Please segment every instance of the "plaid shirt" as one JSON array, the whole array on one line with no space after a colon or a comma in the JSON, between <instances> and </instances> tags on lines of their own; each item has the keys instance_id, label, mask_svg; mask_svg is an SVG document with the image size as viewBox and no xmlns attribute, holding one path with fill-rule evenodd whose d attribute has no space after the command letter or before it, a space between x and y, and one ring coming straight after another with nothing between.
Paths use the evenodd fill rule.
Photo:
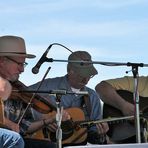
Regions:
<instances>
[{"instance_id":1,"label":"plaid shirt","mask_svg":"<svg viewBox=\"0 0 148 148\"><path fill-rule=\"evenodd\" d=\"M27 105L21 100L19 99L9 99L5 101L4 104L4 109L5 117L12 121L16 123L18 123L18 122L22 116L24 112ZM32 120L33 120L33 116L32 116L30 108L29 108L26 113L20 124L20 133L21 135L25 135L25 133L30 125Z\"/></svg>"}]
</instances>

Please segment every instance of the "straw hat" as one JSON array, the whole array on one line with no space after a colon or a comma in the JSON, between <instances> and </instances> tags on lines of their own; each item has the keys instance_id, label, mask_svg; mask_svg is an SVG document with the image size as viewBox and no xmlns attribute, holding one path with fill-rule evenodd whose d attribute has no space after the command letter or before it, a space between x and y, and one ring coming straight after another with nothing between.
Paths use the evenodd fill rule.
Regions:
<instances>
[{"instance_id":1,"label":"straw hat","mask_svg":"<svg viewBox=\"0 0 148 148\"><path fill-rule=\"evenodd\" d=\"M27 54L26 52L26 48L24 39L20 37L16 36L1 36L0 39L0 56L16 56L30 58L35 58L36 56L31 54Z\"/></svg>"}]
</instances>

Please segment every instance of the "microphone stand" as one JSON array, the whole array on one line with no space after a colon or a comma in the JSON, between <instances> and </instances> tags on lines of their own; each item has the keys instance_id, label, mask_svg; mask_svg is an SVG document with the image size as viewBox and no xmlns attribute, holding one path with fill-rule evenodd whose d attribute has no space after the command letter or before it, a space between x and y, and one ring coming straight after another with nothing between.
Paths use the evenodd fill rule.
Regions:
<instances>
[{"instance_id":1,"label":"microphone stand","mask_svg":"<svg viewBox=\"0 0 148 148\"><path fill-rule=\"evenodd\" d=\"M125 63L110 62L96 61L86 61L80 60L82 61L68 60L58 60L51 58L49 58L45 57L47 58L46 61L49 62L63 62L76 63L80 63L81 65L86 64L99 64L107 66L132 66L132 70L134 79L134 91L133 93L136 105L135 107L136 109L136 119L135 117L136 121L135 119L136 125L136 138L138 143L142 142L141 141L140 130L139 112L139 95L137 90L138 84L138 69L139 65L141 67L148 67L148 64L138 63L129 63L131 62ZM57 108L60 108L59 105L56 106L58 106ZM61 44L56 44L59 45ZM59 110L61 109L57 109ZM60 142L60 139L59 140Z\"/></svg>"},{"instance_id":2,"label":"microphone stand","mask_svg":"<svg viewBox=\"0 0 148 148\"><path fill-rule=\"evenodd\" d=\"M62 132L61 125L63 110L63 106L62 108L60 104L61 100L61 96L63 95L57 94L56 95L56 102L57 108L56 119L57 127L56 134L57 148L62 148Z\"/></svg>"},{"instance_id":3,"label":"microphone stand","mask_svg":"<svg viewBox=\"0 0 148 148\"><path fill-rule=\"evenodd\" d=\"M139 65L141 67L143 67L143 64L142 63L138 64L136 63L132 63L128 62L127 65L128 66L132 66L132 69L134 81L134 87L133 98L135 105L135 116L136 130L136 139L137 143L141 143L141 136L140 125L139 110L139 99L138 84L138 76L139 78L138 73L138 69Z\"/></svg>"},{"instance_id":4,"label":"microphone stand","mask_svg":"<svg viewBox=\"0 0 148 148\"><path fill-rule=\"evenodd\" d=\"M54 62L59 62L80 63L82 65L87 63L88 64L99 64L107 66L132 66L132 70L134 79L134 90L133 94L135 103L135 111L136 109L135 115L136 131L136 137L137 143L141 143L141 136L140 127L139 112L139 94L137 90L138 86L138 69L139 65L141 67L148 67L148 64L138 63L129 63L131 62L125 63L120 63L110 62L94 61L80 61L64 60L58 60L50 58L47 60L50 62L56 61Z\"/></svg>"}]
</instances>

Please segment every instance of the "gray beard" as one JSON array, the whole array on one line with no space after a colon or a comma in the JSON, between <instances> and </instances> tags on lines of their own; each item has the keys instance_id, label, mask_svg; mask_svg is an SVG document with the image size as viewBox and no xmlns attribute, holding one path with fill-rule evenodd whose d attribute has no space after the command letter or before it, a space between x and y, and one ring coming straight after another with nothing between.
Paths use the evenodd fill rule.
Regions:
<instances>
[{"instance_id":1,"label":"gray beard","mask_svg":"<svg viewBox=\"0 0 148 148\"><path fill-rule=\"evenodd\" d=\"M11 82L15 82L18 81L19 77L20 76L12 76L11 79L7 79Z\"/></svg>"}]
</instances>

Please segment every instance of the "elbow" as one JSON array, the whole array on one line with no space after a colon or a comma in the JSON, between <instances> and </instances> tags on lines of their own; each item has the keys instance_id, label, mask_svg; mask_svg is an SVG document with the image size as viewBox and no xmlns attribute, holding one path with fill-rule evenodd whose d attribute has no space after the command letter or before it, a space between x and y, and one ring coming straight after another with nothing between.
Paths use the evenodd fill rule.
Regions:
<instances>
[{"instance_id":1,"label":"elbow","mask_svg":"<svg viewBox=\"0 0 148 148\"><path fill-rule=\"evenodd\" d=\"M96 92L98 93L102 92L104 88L104 83L106 82L102 81L96 85L95 88Z\"/></svg>"},{"instance_id":2,"label":"elbow","mask_svg":"<svg viewBox=\"0 0 148 148\"><path fill-rule=\"evenodd\" d=\"M98 94L99 94L100 98L103 102L105 102L107 93L108 91L107 86L107 82L103 81L102 81L96 85L95 89Z\"/></svg>"}]
</instances>

